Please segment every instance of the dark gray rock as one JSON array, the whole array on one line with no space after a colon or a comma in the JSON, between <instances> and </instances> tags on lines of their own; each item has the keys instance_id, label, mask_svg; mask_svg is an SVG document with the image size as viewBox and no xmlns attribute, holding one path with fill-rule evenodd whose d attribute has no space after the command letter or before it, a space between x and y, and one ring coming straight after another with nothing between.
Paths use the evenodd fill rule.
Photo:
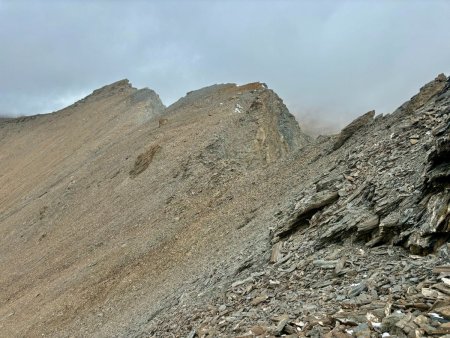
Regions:
<instances>
[{"instance_id":1,"label":"dark gray rock","mask_svg":"<svg viewBox=\"0 0 450 338\"><path fill-rule=\"evenodd\" d=\"M372 110L352 121L349 125L344 128L338 136L333 146L333 150L337 150L338 149L356 132L363 127L367 125L372 122L375 115L375 111L373 110Z\"/></svg>"}]
</instances>

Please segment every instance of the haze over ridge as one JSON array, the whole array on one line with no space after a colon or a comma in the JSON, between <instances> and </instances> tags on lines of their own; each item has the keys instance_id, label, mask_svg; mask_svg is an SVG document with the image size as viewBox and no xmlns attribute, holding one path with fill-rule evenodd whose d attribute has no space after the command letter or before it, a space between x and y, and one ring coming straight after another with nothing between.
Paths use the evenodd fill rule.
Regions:
<instances>
[{"instance_id":1,"label":"haze over ridge","mask_svg":"<svg viewBox=\"0 0 450 338\"><path fill-rule=\"evenodd\" d=\"M396 108L400 99L407 100L414 94L418 87L441 72L449 72L450 47L442 42L450 39L450 24L446 18L450 4L443 1L424 2L412 1L385 2L308 2L278 1L214 2L196 1L188 4L174 1L149 3L134 2L132 6L125 6L118 2L49 2L44 5L29 1L20 2L2 1L0 5L0 40L2 47L0 62L0 115L16 116L50 112L64 107L83 97L94 89L122 78L128 78L137 87L150 87L160 94L163 102L168 105L190 91L215 83L264 81L277 92L300 122L304 116L329 120L339 127L372 108L379 113L388 113Z\"/></svg>"}]
</instances>

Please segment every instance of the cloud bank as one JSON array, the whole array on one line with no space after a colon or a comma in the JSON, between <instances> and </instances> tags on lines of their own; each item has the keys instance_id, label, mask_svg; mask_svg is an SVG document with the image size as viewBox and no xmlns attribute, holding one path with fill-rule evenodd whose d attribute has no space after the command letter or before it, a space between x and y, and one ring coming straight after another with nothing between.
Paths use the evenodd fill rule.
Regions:
<instances>
[{"instance_id":1,"label":"cloud bank","mask_svg":"<svg viewBox=\"0 0 450 338\"><path fill-rule=\"evenodd\" d=\"M166 105L175 101L188 91L215 83L264 81L283 98L291 111L301 122L302 116L330 121L337 127L374 108L379 113L389 113L417 92L420 86L442 72L450 73L450 20L450 2L446 1L317 1L313 2L285 1L90 1L0 1L0 115L16 116L50 112L64 107L99 87L126 77L137 87L149 87L158 92Z\"/></svg>"}]
</instances>

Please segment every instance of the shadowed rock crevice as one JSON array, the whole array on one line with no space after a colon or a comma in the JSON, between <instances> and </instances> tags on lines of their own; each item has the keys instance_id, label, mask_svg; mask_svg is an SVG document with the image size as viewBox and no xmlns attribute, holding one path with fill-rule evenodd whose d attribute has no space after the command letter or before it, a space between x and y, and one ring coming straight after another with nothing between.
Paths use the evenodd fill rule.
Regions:
<instances>
[{"instance_id":1,"label":"shadowed rock crevice","mask_svg":"<svg viewBox=\"0 0 450 338\"><path fill-rule=\"evenodd\" d=\"M322 191L318 193L304 198L297 203L294 208L294 211L286 221L283 221L281 228L276 229L273 241L277 241L291 235L302 227L308 226L312 218L316 213L324 208L324 207L333 203L339 198L339 194L337 192L329 191Z\"/></svg>"},{"instance_id":2,"label":"shadowed rock crevice","mask_svg":"<svg viewBox=\"0 0 450 338\"><path fill-rule=\"evenodd\" d=\"M141 154L137 156L136 160L135 161L133 169L129 172L131 178L134 178L146 170L149 166L153 160L154 156L160 151L161 147L161 146L157 144L149 147L148 150Z\"/></svg>"}]
</instances>

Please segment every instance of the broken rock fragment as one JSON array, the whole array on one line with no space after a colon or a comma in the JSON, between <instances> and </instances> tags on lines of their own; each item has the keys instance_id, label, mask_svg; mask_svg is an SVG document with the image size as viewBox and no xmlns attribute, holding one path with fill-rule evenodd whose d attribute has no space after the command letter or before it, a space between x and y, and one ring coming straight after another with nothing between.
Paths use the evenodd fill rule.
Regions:
<instances>
[{"instance_id":1,"label":"broken rock fragment","mask_svg":"<svg viewBox=\"0 0 450 338\"><path fill-rule=\"evenodd\" d=\"M276 230L273 237L276 238L282 238L287 236L301 227L309 224L309 221L315 213L319 211L326 206L335 202L339 197L338 192L325 190L305 197L296 204L294 210L288 219L282 222L281 226Z\"/></svg>"},{"instance_id":2,"label":"broken rock fragment","mask_svg":"<svg viewBox=\"0 0 450 338\"><path fill-rule=\"evenodd\" d=\"M336 150L340 148L353 134L363 127L372 122L375 115L375 111L373 110L372 110L352 121L349 125L344 128L338 136L338 137L333 146L333 150Z\"/></svg>"}]
</instances>

